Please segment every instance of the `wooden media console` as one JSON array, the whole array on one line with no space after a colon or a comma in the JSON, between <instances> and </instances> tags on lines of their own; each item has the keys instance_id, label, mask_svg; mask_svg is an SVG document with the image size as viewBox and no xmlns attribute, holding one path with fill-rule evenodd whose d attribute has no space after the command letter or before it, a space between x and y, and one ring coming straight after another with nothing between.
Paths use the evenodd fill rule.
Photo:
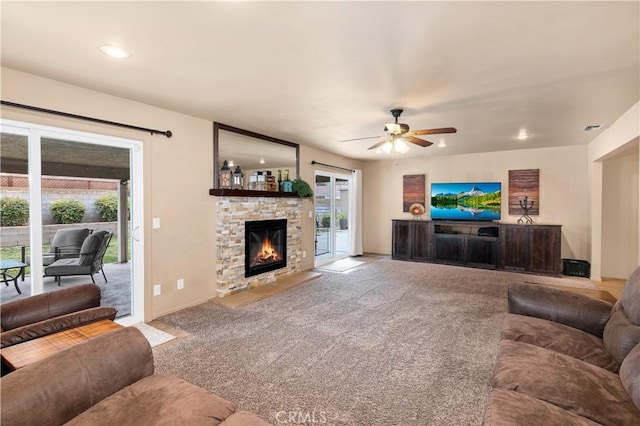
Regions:
<instances>
[{"instance_id":1,"label":"wooden media console","mask_svg":"<svg viewBox=\"0 0 640 426\"><path fill-rule=\"evenodd\" d=\"M447 264L553 275L560 275L562 270L561 249L561 225L527 225L500 223L496 222L392 220L392 259Z\"/></svg>"}]
</instances>

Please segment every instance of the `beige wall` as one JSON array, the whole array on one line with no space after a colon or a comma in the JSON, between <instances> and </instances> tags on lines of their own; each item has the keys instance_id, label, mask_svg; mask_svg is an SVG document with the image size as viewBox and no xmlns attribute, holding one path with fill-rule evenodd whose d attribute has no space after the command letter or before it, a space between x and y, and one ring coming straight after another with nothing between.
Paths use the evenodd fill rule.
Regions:
<instances>
[{"instance_id":1,"label":"beige wall","mask_svg":"<svg viewBox=\"0 0 640 426\"><path fill-rule=\"evenodd\" d=\"M590 209L591 233L590 237L591 247L591 280L600 280L603 275L603 256L605 256L603 246L603 235L610 232L618 233L620 227L628 229L637 228L637 215L635 219L630 213L626 215L618 222L605 222L603 215L603 196L609 191L604 182L604 165L606 161L616 158L620 152L626 152L631 145L637 146L640 129L640 101L634 105L617 120L609 126L588 145L588 166L590 182ZM607 251L606 256L615 256L616 252L629 251L636 255L636 266L640 264L640 247L618 245L615 252L611 252L611 246ZM640 235L636 235L636 241L640 241ZM629 275L631 271L628 271L625 276ZM633 179L633 175L626 178ZM633 208L628 209L633 213Z\"/></svg>"},{"instance_id":2,"label":"beige wall","mask_svg":"<svg viewBox=\"0 0 640 426\"><path fill-rule=\"evenodd\" d=\"M426 174L427 200L430 192L430 183L438 182L500 181L503 189L502 222L516 222L519 216L509 216L506 199L508 190L508 171L522 169L540 169L540 216L534 216L535 222L541 224L561 224L563 237L562 244L562 256L568 258L587 259L589 254L588 247L589 226L588 215L589 198L586 160L588 151L584 145L567 147L535 149L523 151L509 151L462 155L413 158L409 155L400 159L367 163L364 170L364 252L389 254L391 247L391 220L397 218L411 218L411 214L402 212L402 176L410 174Z\"/></svg>"},{"instance_id":3,"label":"beige wall","mask_svg":"<svg viewBox=\"0 0 640 426\"><path fill-rule=\"evenodd\" d=\"M626 279L638 264L638 248L639 217L638 213L639 195L639 154L637 148L634 153L611 159L603 162L603 174L602 219L603 223L602 246L602 277Z\"/></svg>"},{"instance_id":4,"label":"beige wall","mask_svg":"<svg viewBox=\"0 0 640 426\"><path fill-rule=\"evenodd\" d=\"M9 108L1 108L3 118L138 140L142 140L144 153L145 215L145 319L149 320L162 314L204 301L215 295L215 246L214 241L215 229L214 198L207 194L212 184L212 122L116 97L111 96L4 68L2 72L2 99L14 102L147 127L172 130L174 136L169 139L160 135L152 136L145 133ZM162 284L162 295L152 297L152 284ZM153 216L161 219L161 229L150 229ZM176 281L184 277L185 289L176 290Z\"/></svg>"}]
</instances>

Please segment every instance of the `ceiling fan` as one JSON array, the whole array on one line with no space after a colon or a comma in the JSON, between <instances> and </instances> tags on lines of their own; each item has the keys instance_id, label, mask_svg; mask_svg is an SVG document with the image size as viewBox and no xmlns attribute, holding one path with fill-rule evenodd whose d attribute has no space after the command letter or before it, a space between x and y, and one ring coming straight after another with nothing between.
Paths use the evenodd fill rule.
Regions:
<instances>
[{"instance_id":1,"label":"ceiling fan","mask_svg":"<svg viewBox=\"0 0 640 426\"><path fill-rule=\"evenodd\" d=\"M417 130L411 131L408 125L404 123L398 123L398 119L402 113L403 109L396 108L390 110L391 114L395 118L395 122L386 124L384 128L385 135L342 140L341 142L346 142L377 138L381 138L378 142L367 149L371 150L387 146L389 151L396 141L402 141L412 143L426 148L434 143L415 136L424 135L448 133L456 133L457 129L451 127Z\"/></svg>"}]
</instances>

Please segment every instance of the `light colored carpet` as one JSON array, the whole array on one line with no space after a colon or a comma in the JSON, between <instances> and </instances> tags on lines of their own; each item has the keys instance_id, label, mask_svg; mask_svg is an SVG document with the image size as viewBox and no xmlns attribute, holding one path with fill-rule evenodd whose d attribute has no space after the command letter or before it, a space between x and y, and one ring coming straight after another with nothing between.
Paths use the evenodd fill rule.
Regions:
<instances>
[{"instance_id":1,"label":"light colored carpet","mask_svg":"<svg viewBox=\"0 0 640 426\"><path fill-rule=\"evenodd\" d=\"M168 342L176 338L177 337L144 323L137 323L132 326L136 328L142 332L142 333L149 342L152 348Z\"/></svg>"},{"instance_id":2,"label":"light colored carpet","mask_svg":"<svg viewBox=\"0 0 640 426\"><path fill-rule=\"evenodd\" d=\"M276 425L279 412L299 412L326 418L326 425L480 425L499 342L501 322L506 312L506 291L508 282L524 281L566 285L571 280L449 266L396 261L386 259L371 263L348 274L327 273L318 279L249 305L233 308L207 303L162 317L159 321L192 335L154 351L157 371L176 375L234 402L242 409L250 411Z\"/></svg>"}]
</instances>

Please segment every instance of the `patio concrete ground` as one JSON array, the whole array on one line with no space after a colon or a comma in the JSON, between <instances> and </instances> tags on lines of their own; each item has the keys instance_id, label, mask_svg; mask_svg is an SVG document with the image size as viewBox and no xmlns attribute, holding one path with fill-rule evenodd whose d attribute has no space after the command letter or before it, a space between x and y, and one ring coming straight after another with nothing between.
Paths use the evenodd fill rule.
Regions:
<instances>
[{"instance_id":1,"label":"patio concrete ground","mask_svg":"<svg viewBox=\"0 0 640 426\"><path fill-rule=\"evenodd\" d=\"M102 296L101 301L101 306L115 306L118 310L117 318L131 314L131 263L110 263L103 266L108 281L106 283L101 272L94 275L94 279L96 283L101 289ZM7 285L0 285L0 305L11 301L25 298L31 295L31 281L30 276L26 276L24 280L18 279L18 284L23 294L18 294L12 282ZM43 282L44 292L56 291L61 289L92 282L90 276L70 276L61 278L61 286L57 285L53 277L44 277Z\"/></svg>"}]
</instances>

